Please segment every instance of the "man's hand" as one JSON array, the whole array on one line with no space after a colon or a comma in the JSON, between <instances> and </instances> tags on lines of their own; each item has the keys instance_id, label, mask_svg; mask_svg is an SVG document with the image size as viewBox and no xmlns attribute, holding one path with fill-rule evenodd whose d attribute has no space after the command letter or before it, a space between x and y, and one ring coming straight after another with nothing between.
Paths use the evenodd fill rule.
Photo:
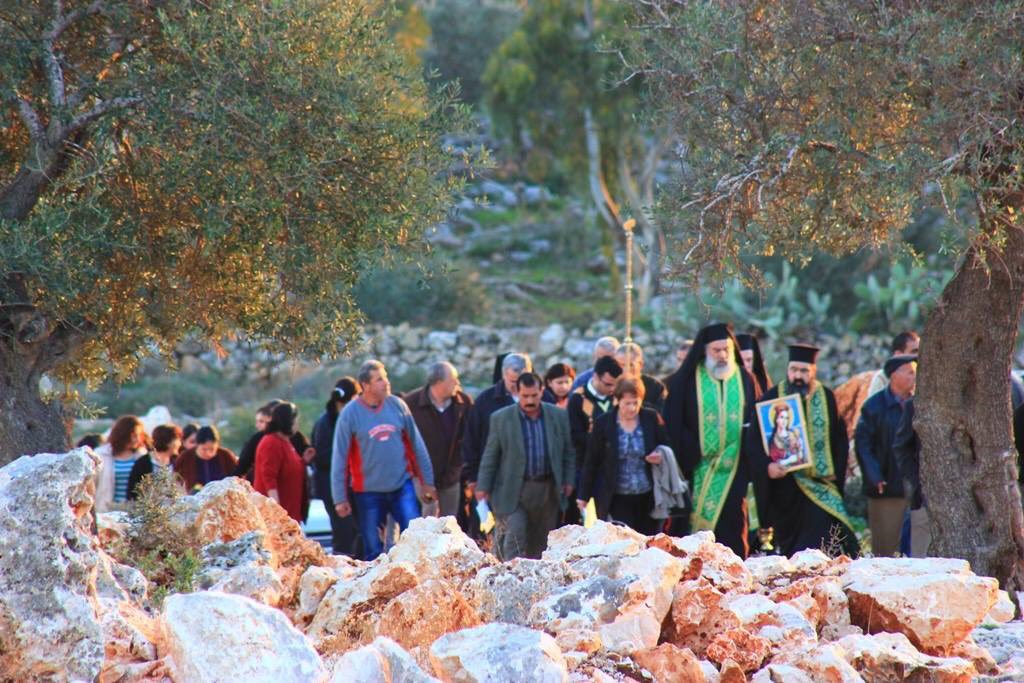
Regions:
<instances>
[{"instance_id":1,"label":"man's hand","mask_svg":"<svg viewBox=\"0 0 1024 683\"><path fill-rule=\"evenodd\" d=\"M877 484L877 491L879 495L882 495L887 484L887 483L888 482L882 481Z\"/></svg>"},{"instance_id":2,"label":"man's hand","mask_svg":"<svg viewBox=\"0 0 1024 683\"><path fill-rule=\"evenodd\" d=\"M466 486L469 490L471 495L474 494L475 490L476 490L477 482L473 481L467 481Z\"/></svg>"},{"instance_id":3,"label":"man's hand","mask_svg":"<svg viewBox=\"0 0 1024 683\"><path fill-rule=\"evenodd\" d=\"M435 487L426 485L421 486L423 502L434 502L437 498L437 491Z\"/></svg>"},{"instance_id":4,"label":"man's hand","mask_svg":"<svg viewBox=\"0 0 1024 683\"><path fill-rule=\"evenodd\" d=\"M569 498L574 490L574 486L571 484L564 484L561 488L563 495Z\"/></svg>"},{"instance_id":5,"label":"man's hand","mask_svg":"<svg viewBox=\"0 0 1024 683\"><path fill-rule=\"evenodd\" d=\"M488 500L489 496L488 492L476 488L474 483L474 495L476 500L479 501Z\"/></svg>"},{"instance_id":6,"label":"man's hand","mask_svg":"<svg viewBox=\"0 0 1024 683\"><path fill-rule=\"evenodd\" d=\"M662 456L661 451L657 449L645 456L645 461L651 464L656 465L662 463Z\"/></svg>"},{"instance_id":7,"label":"man's hand","mask_svg":"<svg viewBox=\"0 0 1024 683\"><path fill-rule=\"evenodd\" d=\"M769 463L767 468L768 476L772 479L779 479L785 477L787 473L784 468L776 463Z\"/></svg>"},{"instance_id":8,"label":"man's hand","mask_svg":"<svg viewBox=\"0 0 1024 683\"><path fill-rule=\"evenodd\" d=\"M582 511L584 511L587 505L587 501L577 499L576 502L578 508Z\"/></svg>"},{"instance_id":9,"label":"man's hand","mask_svg":"<svg viewBox=\"0 0 1024 683\"><path fill-rule=\"evenodd\" d=\"M350 502L343 502L335 505L335 510L339 517L343 518L349 516L352 512L352 508Z\"/></svg>"},{"instance_id":10,"label":"man's hand","mask_svg":"<svg viewBox=\"0 0 1024 683\"><path fill-rule=\"evenodd\" d=\"M316 451L314 447L309 447L304 451L302 456L305 464L310 464L314 459L316 455Z\"/></svg>"}]
</instances>

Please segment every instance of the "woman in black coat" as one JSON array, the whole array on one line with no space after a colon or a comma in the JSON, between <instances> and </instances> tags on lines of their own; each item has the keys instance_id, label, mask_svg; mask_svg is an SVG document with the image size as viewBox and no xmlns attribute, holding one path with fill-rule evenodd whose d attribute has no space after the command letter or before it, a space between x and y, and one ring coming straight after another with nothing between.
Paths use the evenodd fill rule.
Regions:
<instances>
[{"instance_id":1,"label":"woman in black coat","mask_svg":"<svg viewBox=\"0 0 1024 683\"><path fill-rule=\"evenodd\" d=\"M619 379L614 394L618 403L616 407L596 420L589 438L581 480L578 504L582 509L590 497L594 498L598 518L621 522L645 535L654 535L662 522L650 516L654 506L652 464L659 464L663 455L658 446L669 446L669 438L662 418L655 410L641 407L645 393L642 381L624 377Z\"/></svg>"}]
</instances>

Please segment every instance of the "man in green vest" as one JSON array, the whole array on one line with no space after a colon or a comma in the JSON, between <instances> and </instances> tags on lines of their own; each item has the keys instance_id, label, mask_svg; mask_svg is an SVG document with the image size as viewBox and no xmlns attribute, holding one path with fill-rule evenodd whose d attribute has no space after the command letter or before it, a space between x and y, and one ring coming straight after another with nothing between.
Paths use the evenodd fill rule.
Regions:
<instances>
[{"instance_id":1,"label":"man in green vest","mask_svg":"<svg viewBox=\"0 0 1024 683\"><path fill-rule=\"evenodd\" d=\"M704 327L695 337L693 347L680 367L668 380L668 396L665 402L663 414L680 469L689 481L694 503L688 528L674 523L670 532L675 535L704 530L713 530L717 540L732 549L738 556L745 558L749 552L746 495L750 479L745 449L745 431L750 421L754 400L754 385L752 377L744 368L737 341L730 324L718 323Z\"/></svg>"},{"instance_id":2,"label":"man in green vest","mask_svg":"<svg viewBox=\"0 0 1024 683\"><path fill-rule=\"evenodd\" d=\"M748 441L755 481L765 500L761 507L771 519L762 520L762 526L773 526L775 543L781 554L788 556L802 549L823 549L835 555L840 552L856 557L859 547L843 504L842 494L847 468L849 442L844 420L838 416L834 393L817 380L817 347L807 344L790 345L786 381L766 392L761 399L762 403L797 393L802 401L805 424L801 426L808 438L810 466L789 472L768 456L757 418L753 419Z\"/></svg>"}]
</instances>

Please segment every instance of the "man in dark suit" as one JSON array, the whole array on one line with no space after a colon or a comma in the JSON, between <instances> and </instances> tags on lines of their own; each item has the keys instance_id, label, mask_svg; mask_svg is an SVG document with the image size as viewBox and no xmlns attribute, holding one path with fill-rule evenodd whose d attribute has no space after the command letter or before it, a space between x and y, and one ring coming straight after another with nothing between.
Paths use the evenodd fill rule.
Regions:
<instances>
[{"instance_id":1,"label":"man in dark suit","mask_svg":"<svg viewBox=\"0 0 1024 683\"><path fill-rule=\"evenodd\" d=\"M516 382L518 404L500 409L491 416L487 442L480 463L476 491L476 500L488 500L497 521L495 547L500 560L508 560L517 557L539 558L546 546L548 533L557 526L559 517L573 491L575 476L575 455L571 440L567 412L553 405L540 402L544 386L540 377L530 371L519 376Z\"/></svg>"}]
</instances>

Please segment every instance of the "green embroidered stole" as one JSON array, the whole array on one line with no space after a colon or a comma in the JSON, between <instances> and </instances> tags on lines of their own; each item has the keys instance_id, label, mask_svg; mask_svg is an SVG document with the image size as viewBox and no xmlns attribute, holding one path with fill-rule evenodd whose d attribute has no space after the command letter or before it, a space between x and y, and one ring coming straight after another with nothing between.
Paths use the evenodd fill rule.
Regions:
<instances>
[{"instance_id":1,"label":"green embroidered stole","mask_svg":"<svg viewBox=\"0 0 1024 683\"><path fill-rule=\"evenodd\" d=\"M813 503L841 522L853 533L853 527L846 514L842 494L837 487L830 443L830 420L825 389L820 383L816 383L816 387L804 401L807 424L804 426L810 448L811 467L798 470L792 473L799 488ZM780 394L796 393L787 382Z\"/></svg>"},{"instance_id":2,"label":"green embroidered stole","mask_svg":"<svg viewBox=\"0 0 1024 683\"><path fill-rule=\"evenodd\" d=\"M696 383L699 422L699 433L702 457L694 473L693 512L691 518L692 531L714 530L737 471L741 445L743 412L745 400L741 371L737 370L727 379L720 382L711 377L705 366L701 365L697 370Z\"/></svg>"}]
</instances>

